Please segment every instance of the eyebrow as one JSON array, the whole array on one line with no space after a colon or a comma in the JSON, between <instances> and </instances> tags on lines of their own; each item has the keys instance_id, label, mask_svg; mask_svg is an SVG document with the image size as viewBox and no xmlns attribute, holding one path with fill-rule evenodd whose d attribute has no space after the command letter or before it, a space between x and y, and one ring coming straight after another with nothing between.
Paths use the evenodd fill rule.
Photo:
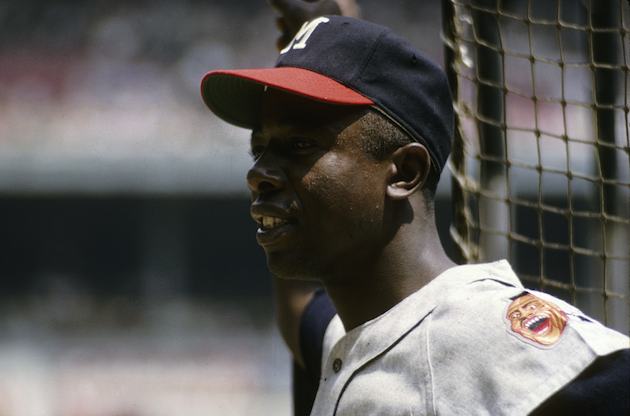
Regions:
<instances>
[{"instance_id":1,"label":"eyebrow","mask_svg":"<svg viewBox=\"0 0 630 416\"><path fill-rule=\"evenodd\" d=\"M537 301L535 300L531 300L529 301L528 301L520 306L522 308L526 307Z\"/></svg>"}]
</instances>

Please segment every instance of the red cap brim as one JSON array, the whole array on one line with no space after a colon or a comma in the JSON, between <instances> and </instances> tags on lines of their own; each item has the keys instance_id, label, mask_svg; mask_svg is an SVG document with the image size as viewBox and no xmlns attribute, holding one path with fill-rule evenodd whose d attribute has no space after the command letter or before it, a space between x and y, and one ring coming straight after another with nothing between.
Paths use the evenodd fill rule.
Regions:
<instances>
[{"instance_id":1,"label":"red cap brim","mask_svg":"<svg viewBox=\"0 0 630 416\"><path fill-rule=\"evenodd\" d=\"M265 88L269 87L296 94L318 101L339 105L372 105L373 101L357 92L334 80L318 73L301 68L291 67L278 67L274 68L233 70L218 70L207 73L204 77L201 84L201 93L205 103L215 114L231 124L247 128L253 128L258 124L261 104L260 100Z\"/></svg>"}]
</instances>

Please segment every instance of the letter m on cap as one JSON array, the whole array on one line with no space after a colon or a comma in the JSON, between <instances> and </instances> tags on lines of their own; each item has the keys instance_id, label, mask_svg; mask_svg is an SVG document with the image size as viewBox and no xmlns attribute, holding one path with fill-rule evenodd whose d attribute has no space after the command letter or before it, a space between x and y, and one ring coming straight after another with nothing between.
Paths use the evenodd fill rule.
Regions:
<instances>
[{"instance_id":1,"label":"letter m on cap","mask_svg":"<svg viewBox=\"0 0 630 416\"><path fill-rule=\"evenodd\" d=\"M312 20L304 23L300 29L288 45L280 51L280 54L283 54L287 52L292 49L305 49L307 41L319 24L329 22L328 18L322 16Z\"/></svg>"}]
</instances>

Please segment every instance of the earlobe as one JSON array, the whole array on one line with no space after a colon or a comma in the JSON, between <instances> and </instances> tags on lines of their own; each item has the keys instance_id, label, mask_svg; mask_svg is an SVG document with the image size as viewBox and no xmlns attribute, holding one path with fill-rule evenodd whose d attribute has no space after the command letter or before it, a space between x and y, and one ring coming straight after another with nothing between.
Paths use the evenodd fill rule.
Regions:
<instances>
[{"instance_id":1,"label":"earlobe","mask_svg":"<svg viewBox=\"0 0 630 416\"><path fill-rule=\"evenodd\" d=\"M421 143L411 143L401 147L392 153L390 174L387 189L387 196L395 200L399 200L406 199L418 190L422 188L428 176L431 166L431 162L429 154L426 148Z\"/></svg>"}]
</instances>

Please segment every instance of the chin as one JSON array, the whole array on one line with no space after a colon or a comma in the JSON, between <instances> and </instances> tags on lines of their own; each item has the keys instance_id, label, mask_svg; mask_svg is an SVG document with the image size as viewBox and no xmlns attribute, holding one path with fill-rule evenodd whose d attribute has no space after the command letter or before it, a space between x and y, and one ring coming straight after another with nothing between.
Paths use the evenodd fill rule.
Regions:
<instances>
[{"instance_id":1,"label":"chin","mask_svg":"<svg viewBox=\"0 0 630 416\"><path fill-rule=\"evenodd\" d=\"M317 272L318 268L314 266L312 260L301 260L299 256L285 252L272 252L266 254L268 270L276 277L285 280L294 280L314 282L319 282L321 274Z\"/></svg>"}]
</instances>

